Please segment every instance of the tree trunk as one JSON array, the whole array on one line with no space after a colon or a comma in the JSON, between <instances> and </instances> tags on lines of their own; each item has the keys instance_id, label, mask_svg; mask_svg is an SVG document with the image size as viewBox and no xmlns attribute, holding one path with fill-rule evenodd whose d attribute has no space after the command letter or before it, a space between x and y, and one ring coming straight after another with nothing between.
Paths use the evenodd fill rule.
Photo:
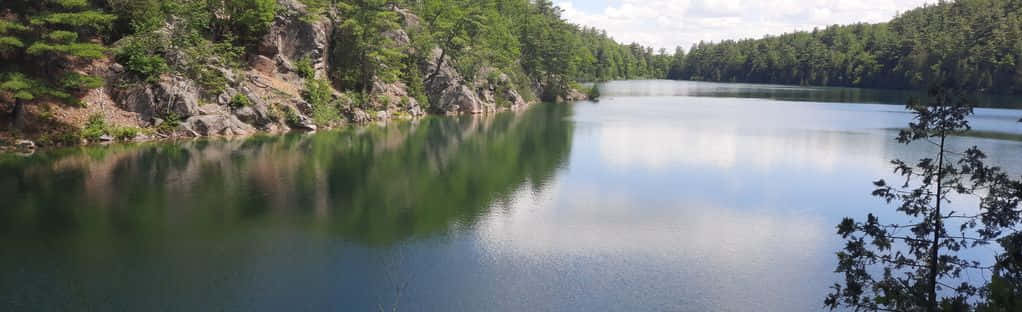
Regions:
<instances>
[{"instance_id":1,"label":"tree trunk","mask_svg":"<svg viewBox=\"0 0 1022 312\"><path fill-rule=\"evenodd\" d=\"M24 105L23 100L16 98L14 108L11 114L12 121L11 122L11 128L17 130L22 130L25 124L25 109Z\"/></svg>"},{"instance_id":2,"label":"tree trunk","mask_svg":"<svg viewBox=\"0 0 1022 312\"><path fill-rule=\"evenodd\" d=\"M436 67L434 70L425 81L425 84L428 85L432 82L439 73L440 72L443 65L446 54L447 49L441 49L441 54L437 62Z\"/></svg>"},{"instance_id":3,"label":"tree trunk","mask_svg":"<svg viewBox=\"0 0 1022 312\"><path fill-rule=\"evenodd\" d=\"M939 148L937 175L937 187L936 202L934 216L934 229L929 268L929 297L930 311L934 312L938 311L936 288L937 288L938 259L939 255L940 233L943 229L941 212L942 196L943 164L944 157L946 134L942 130Z\"/></svg>"},{"instance_id":4,"label":"tree trunk","mask_svg":"<svg viewBox=\"0 0 1022 312\"><path fill-rule=\"evenodd\" d=\"M371 86L373 74L370 71L370 64L367 62L370 62L368 55L364 51L359 55L362 60L361 65L361 74L362 86L361 95L363 99L362 104L362 109L367 109L369 106L369 94L371 91Z\"/></svg>"}]
</instances>

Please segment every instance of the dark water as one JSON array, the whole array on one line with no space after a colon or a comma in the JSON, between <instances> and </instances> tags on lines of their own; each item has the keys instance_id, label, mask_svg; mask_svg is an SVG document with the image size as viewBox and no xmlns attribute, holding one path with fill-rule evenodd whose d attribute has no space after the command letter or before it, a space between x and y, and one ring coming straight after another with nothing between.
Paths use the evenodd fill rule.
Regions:
<instances>
[{"instance_id":1,"label":"dark water","mask_svg":"<svg viewBox=\"0 0 1022 312\"><path fill-rule=\"evenodd\" d=\"M880 202L870 197L871 181L888 175L890 158L918 159L930 150L929 146L893 144L894 131L911 118L900 106L845 103L807 95L795 102L742 94L769 93L772 86L642 81L606 83L600 103L543 104L522 112L477 118L428 118L421 121L305 135L51 151L28 157L0 157L0 310L311 311L679 311L816 311L833 281L834 253L841 245L833 229L843 216L886 215ZM978 132L951 140L956 148L978 145L1010 171L1022 172L1022 111L981 108L972 122ZM826 91L792 89L784 99ZM883 102L864 97L860 102Z\"/></svg>"}]
</instances>

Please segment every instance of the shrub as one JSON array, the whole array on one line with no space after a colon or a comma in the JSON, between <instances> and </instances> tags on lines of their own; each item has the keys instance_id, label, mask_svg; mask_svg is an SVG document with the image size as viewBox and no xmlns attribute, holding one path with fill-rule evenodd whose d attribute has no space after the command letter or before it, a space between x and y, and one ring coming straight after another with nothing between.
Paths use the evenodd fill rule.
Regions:
<instances>
[{"instance_id":1,"label":"shrub","mask_svg":"<svg viewBox=\"0 0 1022 312\"><path fill-rule=\"evenodd\" d=\"M67 90L87 90L97 88L102 86L104 82L101 78L75 73L68 73L61 81L62 86Z\"/></svg>"},{"instance_id":2,"label":"shrub","mask_svg":"<svg viewBox=\"0 0 1022 312\"><path fill-rule=\"evenodd\" d=\"M598 85L594 84L591 88L588 89L587 95L590 101L598 102L600 97L600 90Z\"/></svg>"},{"instance_id":3,"label":"shrub","mask_svg":"<svg viewBox=\"0 0 1022 312\"><path fill-rule=\"evenodd\" d=\"M81 138L80 134L72 132L64 132L51 135L44 135L38 139L38 143L43 146L67 146L74 145L78 144Z\"/></svg>"},{"instance_id":4,"label":"shrub","mask_svg":"<svg viewBox=\"0 0 1022 312\"><path fill-rule=\"evenodd\" d=\"M340 119L340 113L335 100L334 102L332 89L327 81L316 79L311 79L306 81L305 91L303 96L310 105L312 109L312 118L317 125L328 125Z\"/></svg>"},{"instance_id":5,"label":"shrub","mask_svg":"<svg viewBox=\"0 0 1022 312\"><path fill-rule=\"evenodd\" d=\"M118 127L113 129L112 134L117 140L126 141L132 140L139 135L140 129L136 127Z\"/></svg>"},{"instance_id":6,"label":"shrub","mask_svg":"<svg viewBox=\"0 0 1022 312\"><path fill-rule=\"evenodd\" d=\"M296 70L298 75L302 78L310 79L315 77L315 69L311 61L308 57L302 57L301 59L297 60L295 64Z\"/></svg>"},{"instance_id":7,"label":"shrub","mask_svg":"<svg viewBox=\"0 0 1022 312\"><path fill-rule=\"evenodd\" d=\"M277 11L278 7L276 0L233 0L226 2L227 6L227 11L230 12L231 20L236 32L241 35L241 42L246 43L255 42L264 34L273 21Z\"/></svg>"},{"instance_id":8,"label":"shrub","mask_svg":"<svg viewBox=\"0 0 1022 312\"><path fill-rule=\"evenodd\" d=\"M285 120L288 124L293 126L301 124L301 118L297 111L293 108L289 106L283 106L283 112L285 116Z\"/></svg>"},{"instance_id":9,"label":"shrub","mask_svg":"<svg viewBox=\"0 0 1022 312\"><path fill-rule=\"evenodd\" d=\"M164 120L161 124L156 127L156 131L160 133L170 133L177 129L178 126L180 126L180 117L175 113L172 112L164 116Z\"/></svg>"},{"instance_id":10,"label":"shrub","mask_svg":"<svg viewBox=\"0 0 1022 312\"><path fill-rule=\"evenodd\" d=\"M98 114L95 114L90 116L87 122L84 127L80 131L80 136L91 141L97 140L108 132L108 127L103 116Z\"/></svg>"},{"instance_id":11,"label":"shrub","mask_svg":"<svg viewBox=\"0 0 1022 312\"><path fill-rule=\"evenodd\" d=\"M246 95L242 94L236 94L231 100L228 105L232 108L236 108L235 109L249 106L251 105L251 101Z\"/></svg>"},{"instance_id":12,"label":"shrub","mask_svg":"<svg viewBox=\"0 0 1022 312\"><path fill-rule=\"evenodd\" d=\"M117 51L116 60L124 66L125 70L136 75L141 79L148 82L153 82L157 80L161 74L166 73L170 69L165 59L158 53L162 47L161 43L156 40L156 36L145 34L141 34L124 39L124 42Z\"/></svg>"}]
</instances>

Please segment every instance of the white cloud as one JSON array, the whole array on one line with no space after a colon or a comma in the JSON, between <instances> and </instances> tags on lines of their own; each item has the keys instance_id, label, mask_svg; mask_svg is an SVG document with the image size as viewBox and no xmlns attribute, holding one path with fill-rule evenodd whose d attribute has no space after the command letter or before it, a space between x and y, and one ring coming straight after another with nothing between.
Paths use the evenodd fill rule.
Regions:
<instances>
[{"instance_id":1,"label":"white cloud","mask_svg":"<svg viewBox=\"0 0 1022 312\"><path fill-rule=\"evenodd\" d=\"M700 41L718 41L728 39L759 38L765 35L786 33L796 30L810 30L816 27L822 28L828 25L862 22L874 23L887 21L897 14L923 5L934 0L829 0L809 1L787 0L606 0L602 10L582 9L593 7L592 0L561 0L556 2L564 11L563 17L573 23L604 29L619 42L626 43L636 42L656 48L665 48L672 52L677 45L686 48Z\"/></svg>"}]
</instances>

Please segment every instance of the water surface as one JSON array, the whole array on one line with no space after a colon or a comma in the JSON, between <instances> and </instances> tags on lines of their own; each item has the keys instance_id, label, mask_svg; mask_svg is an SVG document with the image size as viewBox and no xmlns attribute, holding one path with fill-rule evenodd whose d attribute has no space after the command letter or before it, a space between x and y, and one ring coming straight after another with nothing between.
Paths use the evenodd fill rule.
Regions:
<instances>
[{"instance_id":1,"label":"water surface","mask_svg":"<svg viewBox=\"0 0 1022 312\"><path fill-rule=\"evenodd\" d=\"M836 282L834 253L842 245L833 228L844 216L891 215L870 195L872 180L890 175L889 159L923 157L932 147L894 144L893 135L912 117L900 107L860 94L857 100L839 100L848 89L789 88L783 97L768 96L777 86L654 81L605 83L600 103L542 104L525 111L486 117L436 118L355 129L229 141L214 140L50 151L29 157L1 156L0 171L0 310L19 311L55 310L258 311L300 310L519 311L819 311L828 286ZM1022 173L1022 110L979 109L973 123L978 133L950 140L955 149L978 145L1009 171Z\"/></svg>"}]
</instances>

